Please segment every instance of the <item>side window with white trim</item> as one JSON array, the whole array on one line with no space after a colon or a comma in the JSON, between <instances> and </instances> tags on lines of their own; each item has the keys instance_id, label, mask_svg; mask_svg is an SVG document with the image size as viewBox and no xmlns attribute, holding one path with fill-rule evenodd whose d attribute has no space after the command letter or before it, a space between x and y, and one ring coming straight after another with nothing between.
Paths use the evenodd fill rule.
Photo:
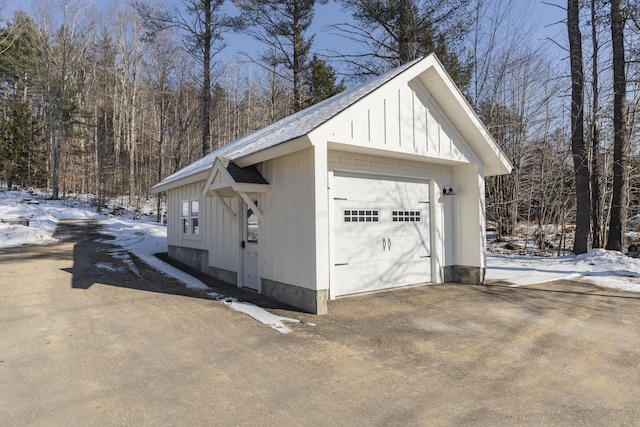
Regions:
<instances>
[{"instance_id":1,"label":"side window with white trim","mask_svg":"<svg viewBox=\"0 0 640 427\"><path fill-rule=\"evenodd\" d=\"M184 201L180 204L182 205L181 215L182 229L182 233L184 234L188 234L189 228L189 203L188 201Z\"/></svg>"},{"instance_id":2,"label":"side window with white trim","mask_svg":"<svg viewBox=\"0 0 640 427\"><path fill-rule=\"evenodd\" d=\"M199 235L199 199L192 199L190 200L185 200L181 202L181 223L182 233L185 235L191 235L195 236Z\"/></svg>"},{"instance_id":3,"label":"side window with white trim","mask_svg":"<svg viewBox=\"0 0 640 427\"><path fill-rule=\"evenodd\" d=\"M195 235L199 235L199 200L192 200L191 203L191 209L190 213L191 223L191 233Z\"/></svg>"}]
</instances>

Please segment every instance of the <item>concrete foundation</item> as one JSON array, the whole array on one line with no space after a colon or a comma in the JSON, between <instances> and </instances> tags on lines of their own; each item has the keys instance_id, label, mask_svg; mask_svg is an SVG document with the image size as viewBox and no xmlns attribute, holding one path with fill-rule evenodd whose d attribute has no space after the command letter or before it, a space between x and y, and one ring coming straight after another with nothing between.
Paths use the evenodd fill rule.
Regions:
<instances>
[{"instance_id":1,"label":"concrete foundation","mask_svg":"<svg viewBox=\"0 0 640 427\"><path fill-rule=\"evenodd\" d=\"M198 270L212 277L224 282L234 285L238 283L236 272L209 266L208 263L208 250L195 249L169 245L168 250L168 255L172 258L180 262Z\"/></svg>"},{"instance_id":2,"label":"concrete foundation","mask_svg":"<svg viewBox=\"0 0 640 427\"><path fill-rule=\"evenodd\" d=\"M327 302L328 300L328 290L321 290L317 291L289 284L274 281L262 278L262 293L265 295L314 314L327 314L328 310Z\"/></svg>"},{"instance_id":3,"label":"concrete foundation","mask_svg":"<svg viewBox=\"0 0 640 427\"><path fill-rule=\"evenodd\" d=\"M452 266L446 266L443 268L444 278L444 282L451 282L471 284L484 284L485 274L485 268L469 266L454 265Z\"/></svg>"},{"instance_id":4,"label":"concrete foundation","mask_svg":"<svg viewBox=\"0 0 640 427\"><path fill-rule=\"evenodd\" d=\"M279 282L269 280L262 278L262 294L300 309L315 314L327 314L328 290L317 291ZM208 266L208 251L199 249L188 248L170 245L168 248L168 255L174 259L221 281L234 285L238 284L236 272Z\"/></svg>"}]
</instances>

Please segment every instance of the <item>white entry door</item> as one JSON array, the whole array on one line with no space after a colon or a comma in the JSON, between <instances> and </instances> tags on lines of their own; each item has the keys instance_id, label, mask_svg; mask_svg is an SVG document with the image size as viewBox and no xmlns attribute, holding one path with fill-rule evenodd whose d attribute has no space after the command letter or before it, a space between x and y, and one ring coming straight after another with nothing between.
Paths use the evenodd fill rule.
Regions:
<instances>
[{"instance_id":1,"label":"white entry door","mask_svg":"<svg viewBox=\"0 0 640 427\"><path fill-rule=\"evenodd\" d=\"M261 290L261 284L259 266L259 224L258 216L244 203L244 208L245 215L244 220L242 248L243 287L251 289L260 292ZM253 201L257 207L257 200Z\"/></svg>"},{"instance_id":2,"label":"white entry door","mask_svg":"<svg viewBox=\"0 0 640 427\"><path fill-rule=\"evenodd\" d=\"M332 213L332 260L331 295L337 296L410 285L431 281L431 264L429 186L428 182L413 181L397 178L342 174L335 173L331 191Z\"/></svg>"}]
</instances>

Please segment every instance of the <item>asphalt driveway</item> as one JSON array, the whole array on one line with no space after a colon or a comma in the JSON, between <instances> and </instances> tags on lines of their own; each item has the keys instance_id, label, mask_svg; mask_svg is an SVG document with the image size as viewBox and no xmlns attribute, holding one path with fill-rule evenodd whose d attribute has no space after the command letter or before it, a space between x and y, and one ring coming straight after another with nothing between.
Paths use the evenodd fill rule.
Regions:
<instances>
[{"instance_id":1,"label":"asphalt driveway","mask_svg":"<svg viewBox=\"0 0 640 427\"><path fill-rule=\"evenodd\" d=\"M93 226L66 224L60 231L67 239L59 245L0 250L0 424L9 426L116 425L452 425L633 425L640 419L640 296L568 281L521 288L503 286L429 285L331 301L327 316L315 316L294 311L251 293L234 295L260 303L277 314L302 320L285 336L205 296L189 291L100 239ZM235 289L213 284L214 290L229 294Z\"/></svg>"}]
</instances>

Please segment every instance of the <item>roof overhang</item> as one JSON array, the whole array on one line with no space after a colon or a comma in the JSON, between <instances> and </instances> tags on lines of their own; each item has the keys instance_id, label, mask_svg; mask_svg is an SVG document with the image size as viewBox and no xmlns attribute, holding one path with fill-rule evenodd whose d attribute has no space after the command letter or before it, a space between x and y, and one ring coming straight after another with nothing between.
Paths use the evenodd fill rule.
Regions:
<instances>
[{"instance_id":1,"label":"roof overhang","mask_svg":"<svg viewBox=\"0 0 640 427\"><path fill-rule=\"evenodd\" d=\"M423 85L436 101L456 128L478 156L484 167L484 172L486 176L509 174L513 167L467 100L448 74L435 55L431 55L424 60L432 60L433 64L418 75L416 80Z\"/></svg>"},{"instance_id":2,"label":"roof overhang","mask_svg":"<svg viewBox=\"0 0 640 427\"><path fill-rule=\"evenodd\" d=\"M432 164L450 167L457 166L464 164L457 160L453 160L435 156L429 156L422 154L418 154L407 152L398 151L393 149L386 149L383 147L377 147L359 146L342 142L329 140L327 144L328 149L337 151L362 154L367 155L392 159L407 160L415 162Z\"/></svg>"},{"instance_id":3,"label":"roof overhang","mask_svg":"<svg viewBox=\"0 0 640 427\"><path fill-rule=\"evenodd\" d=\"M313 144L308 135L303 136L294 139L246 156L234 158L233 162L241 167L245 167L269 160L275 158L284 156L313 146Z\"/></svg>"},{"instance_id":4,"label":"roof overhang","mask_svg":"<svg viewBox=\"0 0 640 427\"><path fill-rule=\"evenodd\" d=\"M239 167L228 159L222 158L216 158L207 178L206 182L202 189L202 193L206 195L210 192L215 192L222 197L232 197L239 193L260 193L270 191L270 186L266 180L255 167L251 165L243 168Z\"/></svg>"}]
</instances>

